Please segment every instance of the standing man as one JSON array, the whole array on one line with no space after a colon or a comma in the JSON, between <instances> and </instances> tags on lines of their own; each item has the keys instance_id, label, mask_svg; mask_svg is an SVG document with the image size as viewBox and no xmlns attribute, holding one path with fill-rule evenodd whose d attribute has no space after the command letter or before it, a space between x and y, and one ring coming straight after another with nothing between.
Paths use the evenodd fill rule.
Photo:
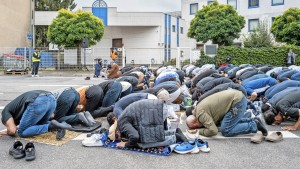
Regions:
<instances>
[{"instance_id":1,"label":"standing man","mask_svg":"<svg viewBox=\"0 0 300 169\"><path fill-rule=\"evenodd\" d=\"M35 48L35 50L32 56L32 64L33 62L32 67L32 77L36 77L40 76L38 74L39 65L40 61L40 54L38 48Z\"/></svg>"},{"instance_id":2,"label":"standing man","mask_svg":"<svg viewBox=\"0 0 300 169\"><path fill-rule=\"evenodd\" d=\"M110 56L114 63L116 63L118 58L118 55L115 49L113 48L111 48Z\"/></svg>"},{"instance_id":3,"label":"standing man","mask_svg":"<svg viewBox=\"0 0 300 169\"><path fill-rule=\"evenodd\" d=\"M287 60L287 64L288 66L293 65L295 65L295 59L297 55L291 50L293 49L290 49L288 55L287 59L285 60Z\"/></svg>"}]
</instances>

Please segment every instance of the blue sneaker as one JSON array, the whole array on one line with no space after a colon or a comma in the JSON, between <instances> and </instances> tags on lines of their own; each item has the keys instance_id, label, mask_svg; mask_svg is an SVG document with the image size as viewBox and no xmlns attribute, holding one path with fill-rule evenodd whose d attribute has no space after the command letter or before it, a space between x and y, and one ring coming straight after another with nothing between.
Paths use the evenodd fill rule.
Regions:
<instances>
[{"instance_id":1,"label":"blue sneaker","mask_svg":"<svg viewBox=\"0 0 300 169\"><path fill-rule=\"evenodd\" d=\"M176 153L183 154L191 154L198 153L199 151L199 149L195 143L184 142L185 143L183 143L179 145L175 146L174 150Z\"/></svg>"},{"instance_id":2,"label":"blue sneaker","mask_svg":"<svg viewBox=\"0 0 300 169\"><path fill-rule=\"evenodd\" d=\"M202 139L199 139L195 140L195 141L198 148L201 152L205 152L206 153L210 151L210 149L208 145L208 142L206 141L200 140Z\"/></svg>"}]
</instances>

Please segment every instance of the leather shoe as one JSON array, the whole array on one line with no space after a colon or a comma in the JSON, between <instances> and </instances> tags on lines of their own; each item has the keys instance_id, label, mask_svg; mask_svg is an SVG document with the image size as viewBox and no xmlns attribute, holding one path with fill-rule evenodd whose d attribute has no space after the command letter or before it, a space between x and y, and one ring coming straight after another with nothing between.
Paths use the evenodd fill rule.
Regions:
<instances>
[{"instance_id":1,"label":"leather shoe","mask_svg":"<svg viewBox=\"0 0 300 169\"><path fill-rule=\"evenodd\" d=\"M9 150L9 154L13 156L15 159L20 159L25 157L25 152L23 148L23 144L19 141L15 141L13 145Z\"/></svg>"}]
</instances>

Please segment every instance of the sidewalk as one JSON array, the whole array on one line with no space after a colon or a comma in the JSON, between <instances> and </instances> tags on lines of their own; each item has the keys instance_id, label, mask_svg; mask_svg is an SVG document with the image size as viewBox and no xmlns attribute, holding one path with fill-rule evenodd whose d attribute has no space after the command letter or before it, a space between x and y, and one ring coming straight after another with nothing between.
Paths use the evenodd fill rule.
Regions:
<instances>
[{"instance_id":1,"label":"sidewalk","mask_svg":"<svg viewBox=\"0 0 300 169\"><path fill-rule=\"evenodd\" d=\"M68 70L61 71L53 70L49 71L43 70L39 70L38 74L42 77L45 76L55 76L72 77L86 77L88 76L93 77L94 73L94 70L88 71L66 71ZM18 75L4 74L4 72L2 69L0 72L0 76L27 76L31 75L31 73L29 70L28 74L24 75Z\"/></svg>"}]
</instances>

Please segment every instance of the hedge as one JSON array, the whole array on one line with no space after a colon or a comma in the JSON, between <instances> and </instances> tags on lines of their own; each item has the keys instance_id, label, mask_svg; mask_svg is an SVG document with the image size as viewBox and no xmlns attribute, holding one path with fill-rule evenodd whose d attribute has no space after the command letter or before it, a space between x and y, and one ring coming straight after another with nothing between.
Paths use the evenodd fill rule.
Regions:
<instances>
[{"instance_id":1,"label":"hedge","mask_svg":"<svg viewBox=\"0 0 300 169\"><path fill-rule=\"evenodd\" d=\"M264 64L276 66L281 66L286 65L286 59L289 49L293 49L293 52L297 54L296 60L296 64L300 65L300 48L295 46L291 46L286 45L286 46L278 47L274 47L252 48L241 48L229 46L225 47L221 47L218 49L218 53L216 57L214 58L215 60L215 64L218 65L224 63L226 57L229 56L231 57L231 63L237 65L243 64L247 63L255 65L256 64Z\"/></svg>"}]
</instances>

